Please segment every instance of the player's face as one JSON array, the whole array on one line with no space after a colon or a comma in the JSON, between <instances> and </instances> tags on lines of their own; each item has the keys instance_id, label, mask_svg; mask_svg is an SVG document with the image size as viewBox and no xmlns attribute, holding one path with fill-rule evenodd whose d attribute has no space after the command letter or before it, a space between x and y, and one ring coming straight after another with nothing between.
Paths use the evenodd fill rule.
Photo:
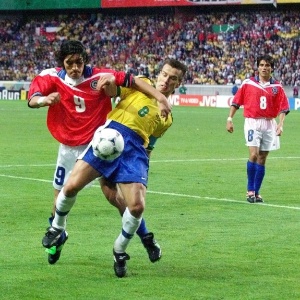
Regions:
<instances>
[{"instance_id":1,"label":"player's face","mask_svg":"<svg viewBox=\"0 0 300 300\"><path fill-rule=\"evenodd\" d=\"M177 68L173 68L169 65L167 64L165 65L164 65L161 71L158 76L156 85L156 89L166 96L170 95L174 92L175 88L179 87L179 86L181 82L182 74L181 70L175 69Z\"/></svg>"},{"instance_id":2,"label":"player's face","mask_svg":"<svg viewBox=\"0 0 300 300\"><path fill-rule=\"evenodd\" d=\"M81 55L77 54L73 54L66 56L66 58L64 60L64 67L66 71L68 76L73 79L77 79L80 78L83 73L84 65L84 61Z\"/></svg>"},{"instance_id":3,"label":"player's face","mask_svg":"<svg viewBox=\"0 0 300 300\"><path fill-rule=\"evenodd\" d=\"M268 81L270 79L272 71L272 68L270 63L264 60L261 60L259 64L258 69L259 77L261 77L263 79Z\"/></svg>"}]
</instances>

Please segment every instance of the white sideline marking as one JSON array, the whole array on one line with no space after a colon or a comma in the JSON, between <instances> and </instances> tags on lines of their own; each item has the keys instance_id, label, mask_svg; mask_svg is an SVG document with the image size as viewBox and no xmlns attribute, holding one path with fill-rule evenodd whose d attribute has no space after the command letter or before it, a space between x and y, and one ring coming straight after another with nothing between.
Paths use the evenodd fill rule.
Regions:
<instances>
[{"instance_id":1,"label":"white sideline marking","mask_svg":"<svg viewBox=\"0 0 300 300\"><path fill-rule=\"evenodd\" d=\"M57 165L53 164L34 164L30 165L0 165L0 168L7 168L22 167L53 167L54 165L54 167Z\"/></svg>"},{"instance_id":2,"label":"white sideline marking","mask_svg":"<svg viewBox=\"0 0 300 300\"><path fill-rule=\"evenodd\" d=\"M209 159L211 158L195 159L191 159L173 160L175 159L169 160L150 160L150 163L154 163L175 162L200 162L223 161L246 161L250 158L246 157L244 158L215 158ZM268 155L268 160L285 159L283 160L290 159L300 159L300 157L269 157Z\"/></svg>"},{"instance_id":3,"label":"white sideline marking","mask_svg":"<svg viewBox=\"0 0 300 300\"><path fill-rule=\"evenodd\" d=\"M179 160L181 159L175 160L176 159L168 160L150 160L150 163L156 163L183 162L203 162L208 161L206 162L217 161L241 161L248 160L247 156L246 158L219 158L211 159L207 158L199 159L185 159ZM20 164L18 165L0 165L0 168L5 168L24 167L55 167L55 164L40 164L24 165ZM285 159L283 160L292 159L290 160L296 159L296 160L300 159L300 157L294 156L292 157L268 157L268 160Z\"/></svg>"},{"instance_id":4,"label":"white sideline marking","mask_svg":"<svg viewBox=\"0 0 300 300\"><path fill-rule=\"evenodd\" d=\"M176 197L192 198L197 199L202 199L216 201L227 202L231 202L244 204L251 205L258 205L271 207L289 209L296 210L300 210L300 207L271 204L264 203L254 204L247 203L246 201L242 201L238 200L223 198L208 197L206 196L198 196L185 194L181 194L165 192L159 192L147 190L147 193L154 194L166 195ZM0 177L3 177L17 179L33 181L51 183L53 181L40 179L32 178L17 176L13 176L4 174L0 174ZM99 187L95 185L91 187L95 187L99 188Z\"/></svg>"},{"instance_id":5,"label":"white sideline marking","mask_svg":"<svg viewBox=\"0 0 300 300\"><path fill-rule=\"evenodd\" d=\"M17 176L8 175L4 174L0 174L0 177L4 177L9 178L18 179L32 181L45 182L50 183L53 181L47 180L32 178Z\"/></svg>"},{"instance_id":6,"label":"white sideline marking","mask_svg":"<svg viewBox=\"0 0 300 300\"><path fill-rule=\"evenodd\" d=\"M148 191L147 189L147 193L157 194L164 195L179 197L192 198L199 199L203 199L217 201L229 202L240 203L249 205L253 205L245 201L236 200L232 199L222 198L218 198L203 196L199 196L183 194L170 193L160 192ZM256 203L258 204L253 204L255 205L270 206L268 207L284 208L298 210L300 210L300 207L287 206L281 205L272 204L262 203Z\"/></svg>"}]
</instances>

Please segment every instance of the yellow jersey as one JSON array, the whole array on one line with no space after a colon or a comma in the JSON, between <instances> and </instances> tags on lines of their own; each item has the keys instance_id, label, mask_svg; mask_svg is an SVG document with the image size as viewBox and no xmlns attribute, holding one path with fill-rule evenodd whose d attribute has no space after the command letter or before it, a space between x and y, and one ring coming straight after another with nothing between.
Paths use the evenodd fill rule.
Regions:
<instances>
[{"instance_id":1,"label":"yellow jersey","mask_svg":"<svg viewBox=\"0 0 300 300\"><path fill-rule=\"evenodd\" d=\"M107 117L109 120L113 120L122 124L134 131L143 138L145 147L147 147L149 143L149 136L153 136L157 138L162 136L167 129L172 125L172 116L169 114L167 119L161 117L157 100L146 95L132 88L121 88L120 101L114 109L109 113ZM140 78L151 84L152 84L150 79L146 78Z\"/></svg>"}]
</instances>

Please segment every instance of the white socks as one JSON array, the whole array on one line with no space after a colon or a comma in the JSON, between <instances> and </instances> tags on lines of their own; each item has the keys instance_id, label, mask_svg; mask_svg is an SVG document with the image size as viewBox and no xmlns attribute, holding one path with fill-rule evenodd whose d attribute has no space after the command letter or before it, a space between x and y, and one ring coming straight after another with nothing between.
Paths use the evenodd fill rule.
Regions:
<instances>
[{"instance_id":1,"label":"white socks","mask_svg":"<svg viewBox=\"0 0 300 300\"><path fill-rule=\"evenodd\" d=\"M62 189L59 194L57 198L56 204L56 208L55 217L52 223L52 226L61 230L64 230L66 226L66 222L67 216L69 212L73 206L76 200L76 196L72 197L66 197Z\"/></svg>"},{"instance_id":2,"label":"white socks","mask_svg":"<svg viewBox=\"0 0 300 300\"><path fill-rule=\"evenodd\" d=\"M123 215L122 220L122 231L120 235L118 237L115 242L114 247L115 252L119 253L123 253L126 249L130 241L130 240L134 235L139 226L142 219L142 215L140 218L135 218L134 215L133 217L129 211L128 207L127 207Z\"/></svg>"}]
</instances>

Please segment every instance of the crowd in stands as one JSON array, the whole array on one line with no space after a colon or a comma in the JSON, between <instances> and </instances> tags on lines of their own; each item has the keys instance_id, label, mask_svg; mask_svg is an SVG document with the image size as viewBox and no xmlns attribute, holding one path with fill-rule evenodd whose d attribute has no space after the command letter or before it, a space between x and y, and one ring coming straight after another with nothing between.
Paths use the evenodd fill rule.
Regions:
<instances>
[{"instance_id":1,"label":"crowd in stands","mask_svg":"<svg viewBox=\"0 0 300 300\"><path fill-rule=\"evenodd\" d=\"M167 57L175 58L189 65L185 83L192 84L233 84L237 78L242 80L255 74L255 61L258 55L269 54L273 56L276 62L274 76L284 85L292 86L300 84L300 41L299 37L300 15L297 11L272 11L234 12L177 13L158 15L116 15L100 13L74 13L51 16L42 15L31 17L22 17L6 19L0 17L0 39L1 43L0 70L0 80L10 80L31 81L34 76L46 68L56 66L54 51L60 46L62 39L80 39L88 49L92 65L129 71L135 74L142 74L155 78L161 62ZM47 34L46 29L50 27L53 32Z\"/></svg>"}]
</instances>

